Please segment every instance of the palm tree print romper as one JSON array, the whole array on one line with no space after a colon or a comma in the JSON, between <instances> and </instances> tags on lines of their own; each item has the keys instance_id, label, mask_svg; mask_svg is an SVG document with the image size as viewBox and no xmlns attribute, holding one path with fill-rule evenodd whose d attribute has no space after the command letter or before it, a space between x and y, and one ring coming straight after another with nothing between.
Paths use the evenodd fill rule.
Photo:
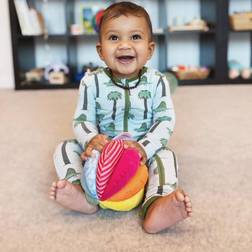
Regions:
<instances>
[{"instance_id":1,"label":"palm tree print romper","mask_svg":"<svg viewBox=\"0 0 252 252\"><path fill-rule=\"evenodd\" d=\"M178 170L175 154L167 148L168 141L173 131L175 122L175 115L168 81L163 74L151 68L144 67L141 72L139 85L135 88L131 89L124 89L114 85L111 79L110 73L107 68L101 68L84 76L80 83L78 100L73 121L73 129L76 139L74 140L66 140L58 145L54 154L54 162L59 179L65 179L73 183L80 183L80 178L83 166L80 156L88 142L96 135L100 133L108 136L112 138L124 132L129 132L133 138L142 146L147 155L147 165L149 169L149 178L146 190L145 199L142 206L143 214L145 213L149 205L158 197L166 195L174 191L178 185L177 168ZM123 85L130 87L135 86L139 78L133 79L116 79L115 81Z\"/></svg>"}]
</instances>

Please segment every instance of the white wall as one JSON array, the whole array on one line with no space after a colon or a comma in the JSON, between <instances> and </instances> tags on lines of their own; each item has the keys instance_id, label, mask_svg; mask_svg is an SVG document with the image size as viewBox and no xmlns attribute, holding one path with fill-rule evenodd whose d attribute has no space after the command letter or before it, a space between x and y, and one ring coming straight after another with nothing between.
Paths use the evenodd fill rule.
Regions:
<instances>
[{"instance_id":1,"label":"white wall","mask_svg":"<svg viewBox=\"0 0 252 252\"><path fill-rule=\"evenodd\" d=\"M8 0L1 0L0 3L0 30L1 34L0 45L0 57L1 55L0 64L0 88L14 88L14 80L13 69L12 60L11 43L10 30L9 19Z\"/></svg>"}]
</instances>

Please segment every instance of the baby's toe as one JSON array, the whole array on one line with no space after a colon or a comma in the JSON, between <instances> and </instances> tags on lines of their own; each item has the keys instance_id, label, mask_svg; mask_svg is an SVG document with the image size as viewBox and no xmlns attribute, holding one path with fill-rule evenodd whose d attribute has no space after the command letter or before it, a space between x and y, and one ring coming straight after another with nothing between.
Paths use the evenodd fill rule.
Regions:
<instances>
[{"instance_id":1,"label":"baby's toe","mask_svg":"<svg viewBox=\"0 0 252 252\"><path fill-rule=\"evenodd\" d=\"M55 180L52 184L52 187L57 187L57 182Z\"/></svg>"},{"instance_id":2,"label":"baby's toe","mask_svg":"<svg viewBox=\"0 0 252 252\"><path fill-rule=\"evenodd\" d=\"M189 215L189 217L192 212L192 207L190 206L191 207L187 206L186 205L185 209L188 215Z\"/></svg>"},{"instance_id":3,"label":"baby's toe","mask_svg":"<svg viewBox=\"0 0 252 252\"><path fill-rule=\"evenodd\" d=\"M56 186L52 184L50 188L49 187L49 192L55 192L57 188Z\"/></svg>"},{"instance_id":4,"label":"baby's toe","mask_svg":"<svg viewBox=\"0 0 252 252\"><path fill-rule=\"evenodd\" d=\"M48 197L52 200L55 200L55 198L56 200L55 195L51 195Z\"/></svg>"},{"instance_id":5,"label":"baby's toe","mask_svg":"<svg viewBox=\"0 0 252 252\"><path fill-rule=\"evenodd\" d=\"M51 199L55 199L56 198L56 194L57 186L56 182L53 182L50 188L49 189L49 198Z\"/></svg>"},{"instance_id":6,"label":"baby's toe","mask_svg":"<svg viewBox=\"0 0 252 252\"><path fill-rule=\"evenodd\" d=\"M56 198L56 191L51 190L49 193L49 198L53 200Z\"/></svg>"},{"instance_id":7,"label":"baby's toe","mask_svg":"<svg viewBox=\"0 0 252 252\"><path fill-rule=\"evenodd\" d=\"M55 183L57 188L62 189L67 185L67 181L65 180L60 180L56 183Z\"/></svg>"},{"instance_id":8,"label":"baby's toe","mask_svg":"<svg viewBox=\"0 0 252 252\"><path fill-rule=\"evenodd\" d=\"M182 202L185 200L184 194L183 191L179 190L178 190L176 191L175 192L175 196L177 201Z\"/></svg>"},{"instance_id":9,"label":"baby's toe","mask_svg":"<svg viewBox=\"0 0 252 252\"><path fill-rule=\"evenodd\" d=\"M186 208L192 208L192 203L190 202L185 202Z\"/></svg>"},{"instance_id":10,"label":"baby's toe","mask_svg":"<svg viewBox=\"0 0 252 252\"><path fill-rule=\"evenodd\" d=\"M192 207L190 206L186 206L186 210L191 212L192 211Z\"/></svg>"},{"instance_id":11,"label":"baby's toe","mask_svg":"<svg viewBox=\"0 0 252 252\"><path fill-rule=\"evenodd\" d=\"M192 202L191 201L188 195L185 195L184 202L185 200L185 204L186 203Z\"/></svg>"}]
</instances>

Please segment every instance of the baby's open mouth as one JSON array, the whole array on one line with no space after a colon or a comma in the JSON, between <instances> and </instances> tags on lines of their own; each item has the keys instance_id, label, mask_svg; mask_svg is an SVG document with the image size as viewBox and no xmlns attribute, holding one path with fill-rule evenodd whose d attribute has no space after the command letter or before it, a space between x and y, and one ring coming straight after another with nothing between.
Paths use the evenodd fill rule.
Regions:
<instances>
[{"instance_id":1,"label":"baby's open mouth","mask_svg":"<svg viewBox=\"0 0 252 252\"><path fill-rule=\"evenodd\" d=\"M116 58L122 63L128 63L132 62L132 60L136 57L128 55L123 55L125 56L120 56Z\"/></svg>"}]
</instances>

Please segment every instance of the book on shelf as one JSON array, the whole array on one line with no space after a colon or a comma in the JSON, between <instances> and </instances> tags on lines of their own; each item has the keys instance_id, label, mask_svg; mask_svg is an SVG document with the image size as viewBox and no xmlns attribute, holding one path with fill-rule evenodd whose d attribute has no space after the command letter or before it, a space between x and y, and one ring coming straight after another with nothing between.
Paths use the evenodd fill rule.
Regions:
<instances>
[{"instance_id":1,"label":"book on shelf","mask_svg":"<svg viewBox=\"0 0 252 252\"><path fill-rule=\"evenodd\" d=\"M95 1L95 4L91 2L83 1L83 2L80 6L80 12L81 10L80 17L80 23L82 23L84 33L94 33L98 32L99 23L103 10L107 8L109 4L104 1Z\"/></svg>"},{"instance_id":2,"label":"book on shelf","mask_svg":"<svg viewBox=\"0 0 252 252\"><path fill-rule=\"evenodd\" d=\"M26 36L33 35L42 35L44 32L44 22L42 14L33 8L29 8L29 7L26 0L14 0L14 2L17 14L20 27L22 35Z\"/></svg>"}]
</instances>

